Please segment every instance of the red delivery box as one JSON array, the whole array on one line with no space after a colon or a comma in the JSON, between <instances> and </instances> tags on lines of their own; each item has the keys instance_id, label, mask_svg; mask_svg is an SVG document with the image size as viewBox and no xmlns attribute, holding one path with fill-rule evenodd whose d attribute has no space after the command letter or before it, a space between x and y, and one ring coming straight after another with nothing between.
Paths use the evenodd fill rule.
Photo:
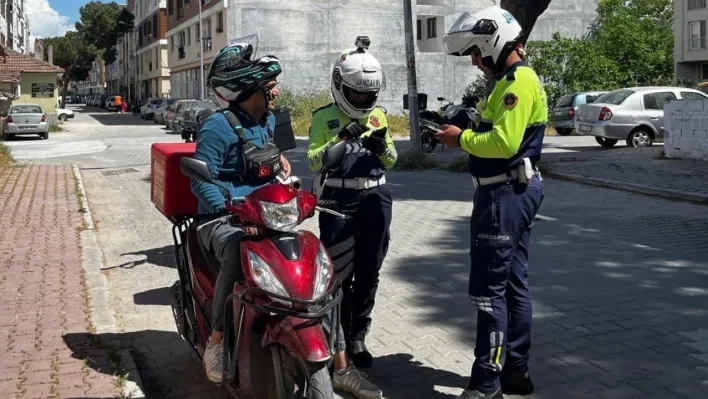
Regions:
<instances>
[{"instance_id":1,"label":"red delivery box","mask_svg":"<svg viewBox=\"0 0 708 399\"><path fill-rule=\"evenodd\" d=\"M196 143L154 143L151 149L151 200L159 211L168 218L196 215L198 211L198 200L193 194L190 187L191 179L182 173L180 169L180 158L194 156Z\"/></svg>"}]
</instances>

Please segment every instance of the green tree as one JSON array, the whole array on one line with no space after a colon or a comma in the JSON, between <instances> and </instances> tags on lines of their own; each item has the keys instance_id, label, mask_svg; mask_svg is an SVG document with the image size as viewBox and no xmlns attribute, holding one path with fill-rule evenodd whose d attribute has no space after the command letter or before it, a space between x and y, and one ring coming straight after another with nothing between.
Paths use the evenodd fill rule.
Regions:
<instances>
[{"instance_id":1,"label":"green tree","mask_svg":"<svg viewBox=\"0 0 708 399\"><path fill-rule=\"evenodd\" d=\"M70 31L63 36L45 39L45 57L49 45L53 45L53 61L55 65L62 67L65 71L62 77L62 87L61 94L62 104L65 103L65 98L67 94L69 83L72 81L81 81L87 79L92 68L96 55L97 50L95 46L83 42L79 33Z\"/></svg>"},{"instance_id":2,"label":"green tree","mask_svg":"<svg viewBox=\"0 0 708 399\"><path fill-rule=\"evenodd\" d=\"M116 53L112 48L117 43L117 39L132 30L134 25L134 15L124 7L115 2L105 3L98 1L92 1L80 7L79 11L80 17L80 21L75 24L76 29L80 34L84 42L93 44L98 51L102 59L108 64L115 61Z\"/></svg>"}]
</instances>

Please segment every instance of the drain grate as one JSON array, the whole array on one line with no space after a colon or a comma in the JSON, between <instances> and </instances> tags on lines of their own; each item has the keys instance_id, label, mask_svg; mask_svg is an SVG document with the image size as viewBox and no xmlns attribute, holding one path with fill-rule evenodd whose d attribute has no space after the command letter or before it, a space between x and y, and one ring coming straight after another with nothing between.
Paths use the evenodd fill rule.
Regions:
<instances>
[{"instance_id":1,"label":"drain grate","mask_svg":"<svg viewBox=\"0 0 708 399\"><path fill-rule=\"evenodd\" d=\"M124 168L122 169L117 169L108 171L104 171L101 173L105 176L113 176L117 175L130 173L134 173L138 172L138 170L134 168Z\"/></svg>"}]
</instances>

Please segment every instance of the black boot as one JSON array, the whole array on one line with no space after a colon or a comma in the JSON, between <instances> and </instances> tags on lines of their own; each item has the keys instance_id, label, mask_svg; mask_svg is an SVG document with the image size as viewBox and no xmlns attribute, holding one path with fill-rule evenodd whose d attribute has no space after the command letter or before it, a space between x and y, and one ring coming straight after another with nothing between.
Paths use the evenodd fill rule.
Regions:
<instances>
[{"instance_id":1,"label":"black boot","mask_svg":"<svg viewBox=\"0 0 708 399\"><path fill-rule=\"evenodd\" d=\"M503 393L509 395L528 395L534 392L534 386L532 382L528 371L524 372L518 371L501 372L500 380Z\"/></svg>"},{"instance_id":2,"label":"black boot","mask_svg":"<svg viewBox=\"0 0 708 399\"><path fill-rule=\"evenodd\" d=\"M351 357L354 363L357 368L370 368L373 362L373 357L366 347L364 340L354 340L351 344Z\"/></svg>"},{"instance_id":3,"label":"black boot","mask_svg":"<svg viewBox=\"0 0 708 399\"><path fill-rule=\"evenodd\" d=\"M478 390L474 390L466 389L460 395L455 398L458 399L503 399L503 396L501 390L498 390L492 393L484 393Z\"/></svg>"}]
</instances>

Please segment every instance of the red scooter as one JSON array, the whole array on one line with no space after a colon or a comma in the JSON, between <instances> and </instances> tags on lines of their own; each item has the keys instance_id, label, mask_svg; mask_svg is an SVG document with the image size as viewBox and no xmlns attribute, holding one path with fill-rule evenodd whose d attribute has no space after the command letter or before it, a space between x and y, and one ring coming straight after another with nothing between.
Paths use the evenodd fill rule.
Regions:
<instances>
[{"instance_id":1,"label":"red scooter","mask_svg":"<svg viewBox=\"0 0 708 399\"><path fill-rule=\"evenodd\" d=\"M320 319L330 311L336 326L339 322L340 282L334 278L333 262L318 238L311 231L294 231L304 220L313 216L316 210L344 216L323 206L337 205L317 200L316 196L302 189L298 178L292 178L264 186L242 199L228 198L226 215L220 218L243 225L260 227L264 233L258 236L245 236L240 244L245 283L235 283L233 292L227 300L224 346L224 371L221 386L225 385L231 394L240 399L334 399L334 394L328 368L337 332L326 337ZM212 308L215 281L219 264L199 242L193 217L173 218L173 235L179 280L172 287L173 298L172 309L179 333L189 343L200 362L211 330ZM215 183L205 163L184 155L179 160L181 173L192 179ZM338 164L345 155L346 148L343 142L329 149L324 161L325 166Z\"/></svg>"}]
</instances>

